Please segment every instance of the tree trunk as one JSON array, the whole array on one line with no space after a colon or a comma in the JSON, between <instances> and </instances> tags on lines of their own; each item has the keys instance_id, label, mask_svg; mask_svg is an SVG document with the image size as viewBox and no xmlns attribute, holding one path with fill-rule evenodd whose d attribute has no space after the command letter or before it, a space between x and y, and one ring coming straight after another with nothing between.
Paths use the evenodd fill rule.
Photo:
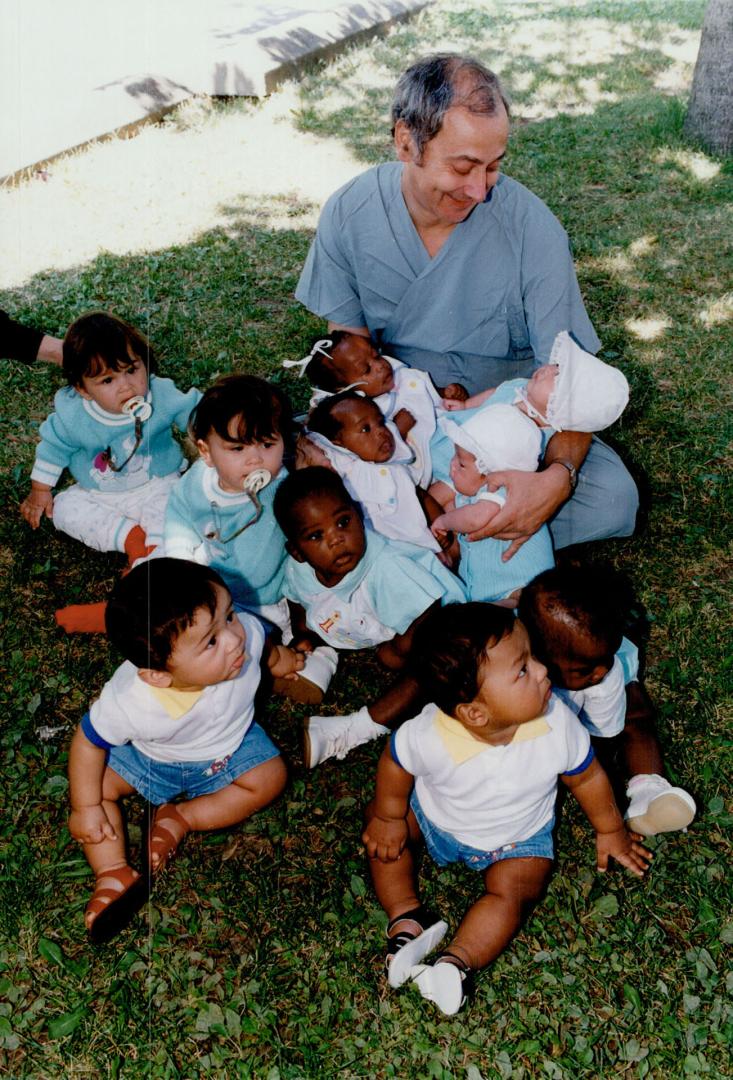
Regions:
<instances>
[{"instance_id":1,"label":"tree trunk","mask_svg":"<svg viewBox=\"0 0 733 1080\"><path fill-rule=\"evenodd\" d=\"M700 46L694 73L689 107L684 126L684 133L690 138L701 142L714 152L729 153L733 148L733 0L709 0L705 13Z\"/></svg>"}]
</instances>

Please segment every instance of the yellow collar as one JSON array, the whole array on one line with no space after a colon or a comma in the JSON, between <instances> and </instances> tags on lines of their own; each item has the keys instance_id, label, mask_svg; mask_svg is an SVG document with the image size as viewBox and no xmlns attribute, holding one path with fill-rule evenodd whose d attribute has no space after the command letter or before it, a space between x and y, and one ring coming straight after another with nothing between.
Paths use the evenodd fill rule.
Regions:
<instances>
[{"instance_id":1,"label":"yellow collar","mask_svg":"<svg viewBox=\"0 0 733 1080\"><path fill-rule=\"evenodd\" d=\"M434 722L446 750L455 764L461 764L488 749L499 748L478 739L458 720L437 709ZM518 727L509 745L535 739L548 733L551 729L545 717L541 716Z\"/></svg>"},{"instance_id":2,"label":"yellow collar","mask_svg":"<svg viewBox=\"0 0 733 1080\"><path fill-rule=\"evenodd\" d=\"M203 689L196 691L187 691L170 688L159 688L150 686L153 695L172 720L178 720L192 709L203 693Z\"/></svg>"}]
</instances>

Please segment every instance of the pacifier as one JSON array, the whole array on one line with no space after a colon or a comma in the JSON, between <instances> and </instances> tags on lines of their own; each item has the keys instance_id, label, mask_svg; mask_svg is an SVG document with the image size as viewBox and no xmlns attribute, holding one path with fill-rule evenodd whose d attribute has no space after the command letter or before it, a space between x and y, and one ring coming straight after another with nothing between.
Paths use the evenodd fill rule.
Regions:
<instances>
[{"instance_id":1,"label":"pacifier","mask_svg":"<svg viewBox=\"0 0 733 1080\"><path fill-rule=\"evenodd\" d=\"M148 420L152 413L152 406L150 402L146 401L144 397L140 395L136 395L126 401L122 407L122 413L142 422Z\"/></svg>"},{"instance_id":2,"label":"pacifier","mask_svg":"<svg viewBox=\"0 0 733 1080\"><path fill-rule=\"evenodd\" d=\"M244 492L250 496L255 495L260 492L263 488L269 484L272 478L270 471L264 468L254 469L245 479L243 487Z\"/></svg>"}]
</instances>

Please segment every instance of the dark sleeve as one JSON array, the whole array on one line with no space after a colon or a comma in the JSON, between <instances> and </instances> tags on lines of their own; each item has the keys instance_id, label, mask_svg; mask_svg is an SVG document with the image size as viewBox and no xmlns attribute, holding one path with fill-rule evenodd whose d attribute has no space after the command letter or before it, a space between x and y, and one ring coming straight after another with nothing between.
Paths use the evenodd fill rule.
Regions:
<instances>
[{"instance_id":1,"label":"dark sleeve","mask_svg":"<svg viewBox=\"0 0 733 1080\"><path fill-rule=\"evenodd\" d=\"M44 335L42 331L37 331L22 325L12 319L4 312L0 310L0 357L14 359L30 365L36 360L39 347Z\"/></svg>"}]
</instances>

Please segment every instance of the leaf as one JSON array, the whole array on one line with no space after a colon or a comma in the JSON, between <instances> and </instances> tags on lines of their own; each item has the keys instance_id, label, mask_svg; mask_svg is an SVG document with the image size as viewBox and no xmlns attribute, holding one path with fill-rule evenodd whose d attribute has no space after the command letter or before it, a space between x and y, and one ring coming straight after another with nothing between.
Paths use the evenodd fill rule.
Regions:
<instances>
[{"instance_id":1,"label":"leaf","mask_svg":"<svg viewBox=\"0 0 733 1080\"><path fill-rule=\"evenodd\" d=\"M351 875L350 886L352 894L356 897L361 897L365 896L367 891L365 883L363 879L357 875Z\"/></svg>"},{"instance_id":2,"label":"leaf","mask_svg":"<svg viewBox=\"0 0 733 1080\"><path fill-rule=\"evenodd\" d=\"M619 908L617 896L611 894L605 894L596 901L594 907L594 913L606 918L610 918L615 917L618 913Z\"/></svg>"},{"instance_id":3,"label":"leaf","mask_svg":"<svg viewBox=\"0 0 733 1080\"><path fill-rule=\"evenodd\" d=\"M38 943L38 950L41 957L48 962L56 964L60 966L64 966L64 955L58 944L41 936Z\"/></svg>"},{"instance_id":4,"label":"leaf","mask_svg":"<svg viewBox=\"0 0 733 1080\"><path fill-rule=\"evenodd\" d=\"M48 1034L51 1039L59 1039L65 1037L75 1031L81 1022L88 1010L86 1005L82 1005L72 1012L64 1014L48 1023Z\"/></svg>"},{"instance_id":5,"label":"leaf","mask_svg":"<svg viewBox=\"0 0 733 1080\"><path fill-rule=\"evenodd\" d=\"M625 998L633 1007L638 1012L642 1012L642 1003L640 995L637 989L629 983L624 983L623 988L623 993Z\"/></svg>"}]
</instances>

